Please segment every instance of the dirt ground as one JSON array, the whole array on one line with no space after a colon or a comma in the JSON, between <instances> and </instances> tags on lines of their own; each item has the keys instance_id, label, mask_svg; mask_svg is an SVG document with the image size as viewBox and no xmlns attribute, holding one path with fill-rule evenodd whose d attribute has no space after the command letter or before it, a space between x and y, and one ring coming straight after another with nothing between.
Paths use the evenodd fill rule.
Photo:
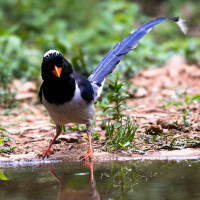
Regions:
<instances>
[{"instance_id":1,"label":"dirt ground","mask_svg":"<svg viewBox=\"0 0 200 200\"><path fill-rule=\"evenodd\" d=\"M96 129L101 136L99 140L93 140L94 160L107 160L162 159L200 159L200 131L199 104L197 100L190 98L200 93L200 70L196 65L187 65L182 58L176 56L163 66L155 69L150 69L138 72L131 81L137 88L137 90L130 90L130 97L127 101L128 106L134 110L126 112L134 119L139 127L134 140L134 148L124 151L119 150L114 152L107 151L105 145L105 130L101 129L100 125L102 121L101 117L96 117ZM1 148L9 149L13 146L16 147L13 152L0 153L0 160L2 163L15 161L19 162L23 160L38 162L45 162L41 159L37 158L37 154L42 152L48 145L52 139L55 133L55 128L43 106L36 102L36 84L31 82L23 83L19 81L15 80L13 84L19 91L16 98L20 101L20 105L12 110L6 110L0 107L0 134L6 135L9 139L1 144ZM70 161L77 161L82 154L86 153L88 147L88 143L85 131L71 131L62 133L53 146L55 153L49 158L44 161L55 159L66 159ZM67 127L73 127L73 123L65 126Z\"/></svg>"}]
</instances>

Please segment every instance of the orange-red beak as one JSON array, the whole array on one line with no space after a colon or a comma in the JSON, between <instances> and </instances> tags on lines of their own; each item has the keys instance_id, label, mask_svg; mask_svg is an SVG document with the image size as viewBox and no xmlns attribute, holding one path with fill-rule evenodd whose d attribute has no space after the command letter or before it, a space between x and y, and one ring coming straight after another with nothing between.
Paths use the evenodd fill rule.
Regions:
<instances>
[{"instance_id":1,"label":"orange-red beak","mask_svg":"<svg viewBox=\"0 0 200 200\"><path fill-rule=\"evenodd\" d=\"M54 68L55 69L51 72L58 77L59 79L62 71L62 68L60 68L55 65Z\"/></svg>"}]
</instances>

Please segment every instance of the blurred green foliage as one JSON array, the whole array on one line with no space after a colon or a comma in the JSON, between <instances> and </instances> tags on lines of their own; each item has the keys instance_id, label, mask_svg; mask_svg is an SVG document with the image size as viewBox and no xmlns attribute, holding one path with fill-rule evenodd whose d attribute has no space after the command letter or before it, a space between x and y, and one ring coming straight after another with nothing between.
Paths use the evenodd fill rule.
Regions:
<instances>
[{"instance_id":1,"label":"blurred green foliage","mask_svg":"<svg viewBox=\"0 0 200 200\"><path fill-rule=\"evenodd\" d=\"M153 66L158 66L162 64L174 54L179 53L185 56L189 62L194 63L198 62L200 58L200 42L196 39L190 40L190 36L195 37L199 36L199 12L197 0L186 1L176 0L153 0L150 2L146 0L142 1L119 0L83 0L85 1L75 0L44 1L36 0L32 1L24 0L0 0L0 16L1 20L0 35L0 93L4 92L0 97L0 107L3 96L11 94L7 90L9 81L10 83L15 77L26 81L40 78L40 68L43 55L48 49L57 49L71 61L75 69L86 76L88 76L103 57L124 35L128 35L131 31L143 23L155 17L170 16L179 16L187 20L187 24L190 29L189 37L184 36L179 29L174 23L167 22L160 25L155 28L152 33L142 39L138 47L133 52L128 54L119 65L119 69L126 78L132 77L135 70L146 67Z\"/></svg>"}]
</instances>

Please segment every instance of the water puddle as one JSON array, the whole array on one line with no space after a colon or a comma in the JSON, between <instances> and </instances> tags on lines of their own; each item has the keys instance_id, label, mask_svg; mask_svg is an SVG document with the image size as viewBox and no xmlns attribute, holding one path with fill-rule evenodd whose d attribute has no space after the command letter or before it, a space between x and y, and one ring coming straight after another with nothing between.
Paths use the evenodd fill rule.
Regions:
<instances>
[{"instance_id":1,"label":"water puddle","mask_svg":"<svg viewBox=\"0 0 200 200\"><path fill-rule=\"evenodd\" d=\"M186 200L195 200L200 199L200 192L199 188L200 184L200 160L186 160L184 161L145 161L107 162L103 163L95 162L87 162L69 163L65 162L51 163L44 163L40 165L24 166L1 168L0 171L0 199L12 200L39 199L41 200L51 199L86 200L94 199L119 200L140 199L157 200L173 200L177 199Z\"/></svg>"}]
</instances>

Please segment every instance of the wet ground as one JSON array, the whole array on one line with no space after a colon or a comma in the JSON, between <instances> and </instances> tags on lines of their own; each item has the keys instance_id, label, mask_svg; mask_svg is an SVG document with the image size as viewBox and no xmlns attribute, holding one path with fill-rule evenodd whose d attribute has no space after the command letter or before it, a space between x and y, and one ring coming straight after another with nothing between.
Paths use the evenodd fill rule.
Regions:
<instances>
[{"instance_id":1,"label":"wet ground","mask_svg":"<svg viewBox=\"0 0 200 200\"><path fill-rule=\"evenodd\" d=\"M118 162L114 161L110 162L69 162L62 162L52 161L52 163L45 163L41 164L35 163L25 163L15 166L11 165L6 167L0 168L0 199L12 200L39 199L41 200L46 199L66 199L81 200L86 199L127 200L132 199L165 200L173 200L177 199L186 200L195 200L200 199L200 192L199 188L200 182L200 160L190 160L178 161L174 160L170 161L134 161Z\"/></svg>"}]
</instances>

